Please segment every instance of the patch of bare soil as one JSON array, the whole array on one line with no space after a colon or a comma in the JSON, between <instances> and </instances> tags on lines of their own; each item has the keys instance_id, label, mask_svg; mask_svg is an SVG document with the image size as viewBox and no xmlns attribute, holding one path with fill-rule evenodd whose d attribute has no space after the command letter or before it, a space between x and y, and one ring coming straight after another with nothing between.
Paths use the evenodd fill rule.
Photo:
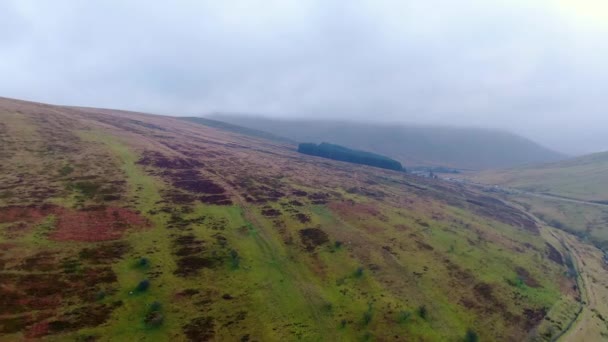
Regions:
<instances>
[{"instance_id":1,"label":"patch of bare soil","mask_svg":"<svg viewBox=\"0 0 608 342\"><path fill-rule=\"evenodd\" d=\"M122 241L116 241L118 242L113 242L101 244L94 247L88 247L81 250L79 254L79 260L80 260L94 264L110 264L120 259L130 250L130 246L126 242Z\"/></svg>"},{"instance_id":2,"label":"patch of bare soil","mask_svg":"<svg viewBox=\"0 0 608 342\"><path fill-rule=\"evenodd\" d=\"M519 278L525 285L533 288L537 288L541 286L540 285L536 279L532 277L532 276L527 270L522 267L516 267L516 269L515 270Z\"/></svg>"},{"instance_id":3,"label":"patch of bare soil","mask_svg":"<svg viewBox=\"0 0 608 342\"><path fill-rule=\"evenodd\" d=\"M189 234L176 237L173 241L174 247L173 254L179 258L176 260L177 268L175 274L182 277L188 277L196 275L200 270L205 269L215 268L222 263L222 255L216 253L220 251L210 251L205 245L205 241L197 239L194 235ZM218 239L218 244L222 246L226 244Z\"/></svg>"},{"instance_id":4,"label":"patch of bare soil","mask_svg":"<svg viewBox=\"0 0 608 342\"><path fill-rule=\"evenodd\" d=\"M560 265L564 265L563 257L562 256L560 252L552 245L547 242L546 244L547 250L547 255L550 260Z\"/></svg>"},{"instance_id":5,"label":"patch of bare soil","mask_svg":"<svg viewBox=\"0 0 608 342\"><path fill-rule=\"evenodd\" d=\"M281 215L281 211L276 209L270 208L266 208L261 210L261 212L263 216L268 217L277 217Z\"/></svg>"},{"instance_id":6,"label":"patch of bare soil","mask_svg":"<svg viewBox=\"0 0 608 342\"><path fill-rule=\"evenodd\" d=\"M217 205L232 205L233 203L226 191L222 186L209 179L205 178L197 169L205 166L205 164L194 158L190 158L168 157L158 152L152 151L146 151L138 163L142 165L160 169L150 171L151 174L160 176L166 180L176 188L184 191L167 190L163 194L164 201L168 203L191 204L198 200L203 203ZM191 194L204 195L202 196L196 196Z\"/></svg>"},{"instance_id":7,"label":"patch of bare soil","mask_svg":"<svg viewBox=\"0 0 608 342\"><path fill-rule=\"evenodd\" d=\"M307 223L311 221L310 216L303 213L296 213L295 215L294 213L294 218L298 220L301 223Z\"/></svg>"},{"instance_id":8,"label":"patch of bare soil","mask_svg":"<svg viewBox=\"0 0 608 342\"><path fill-rule=\"evenodd\" d=\"M315 205L327 204L329 202L330 196L328 193L317 192L319 193L308 194L308 199L312 201L310 202Z\"/></svg>"},{"instance_id":9,"label":"patch of bare soil","mask_svg":"<svg viewBox=\"0 0 608 342\"><path fill-rule=\"evenodd\" d=\"M108 207L95 207L77 211L65 210L61 214L57 216L56 228L48 237L58 241L85 241L89 242L115 240L121 238L125 231L131 228L141 228L150 226L150 222L138 213L128 209Z\"/></svg>"},{"instance_id":10,"label":"patch of bare soil","mask_svg":"<svg viewBox=\"0 0 608 342\"><path fill-rule=\"evenodd\" d=\"M318 228L307 228L299 231L300 238L302 243L305 247L308 252L312 252L319 246L325 244L329 242L329 238L327 234L322 230Z\"/></svg>"},{"instance_id":11,"label":"patch of bare soil","mask_svg":"<svg viewBox=\"0 0 608 342\"><path fill-rule=\"evenodd\" d=\"M523 314L524 318L525 316L524 327L527 332L532 329L538 325L544 318L546 316L547 312L546 308L535 309L525 308Z\"/></svg>"},{"instance_id":12,"label":"patch of bare soil","mask_svg":"<svg viewBox=\"0 0 608 342\"><path fill-rule=\"evenodd\" d=\"M494 198L486 196L478 196L470 194L469 195L465 202L469 203L469 208L474 212L478 214L515 227L519 227L538 235L540 232L535 220L526 213L510 206Z\"/></svg>"},{"instance_id":13,"label":"patch of bare soil","mask_svg":"<svg viewBox=\"0 0 608 342\"><path fill-rule=\"evenodd\" d=\"M103 324L109 319L111 314L116 308L121 306L123 302L117 302L110 304L99 304L84 306L67 312L56 319L46 322L48 329L48 334L54 334L74 331L88 327L94 327Z\"/></svg>"},{"instance_id":14,"label":"patch of bare soil","mask_svg":"<svg viewBox=\"0 0 608 342\"><path fill-rule=\"evenodd\" d=\"M387 217L375 206L372 204L357 203L353 201L343 201L341 202L332 202L328 205L329 209L336 213L341 217L345 219L355 219L359 218L366 219L372 217L378 219L382 221L387 221Z\"/></svg>"},{"instance_id":15,"label":"patch of bare soil","mask_svg":"<svg viewBox=\"0 0 608 342\"><path fill-rule=\"evenodd\" d=\"M203 203L207 204L222 205L232 205L233 203L232 201L227 195L223 194L217 194L219 195L215 195L203 196L198 199Z\"/></svg>"},{"instance_id":16,"label":"patch of bare soil","mask_svg":"<svg viewBox=\"0 0 608 342\"><path fill-rule=\"evenodd\" d=\"M43 218L53 215L56 219L55 228L49 235L50 239L58 241L82 241L93 242L119 239L127 229L148 227L150 222L138 213L129 209L103 206L90 207L79 210L74 210L52 205L43 205L41 206L12 206L0 208L0 223L16 223L21 222L19 229L27 230L33 224L39 223Z\"/></svg>"},{"instance_id":17,"label":"patch of bare soil","mask_svg":"<svg viewBox=\"0 0 608 342\"><path fill-rule=\"evenodd\" d=\"M196 318L191 321L187 325L183 326L183 331L187 338L191 341L209 341L213 339L215 335L215 325L213 317L205 316L207 317L202 317Z\"/></svg>"},{"instance_id":18,"label":"patch of bare soil","mask_svg":"<svg viewBox=\"0 0 608 342\"><path fill-rule=\"evenodd\" d=\"M35 223L40 221L46 217L52 214L60 209L59 207L53 205L49 205L35 206L31 205L29 206L11 206L0 208L0 223L13 223L18 222Z\"/></svg>"}]
</instances>

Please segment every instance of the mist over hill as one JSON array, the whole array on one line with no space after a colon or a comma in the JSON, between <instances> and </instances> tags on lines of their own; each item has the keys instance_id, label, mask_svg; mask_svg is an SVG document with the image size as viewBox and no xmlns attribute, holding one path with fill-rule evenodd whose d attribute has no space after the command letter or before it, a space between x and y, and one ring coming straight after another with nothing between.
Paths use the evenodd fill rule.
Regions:
<instances>
[{"instance_id":1,"label":"mist over hill","mask_svg":"<svg viewBox=\"0 0 608 342\"><path fill-rule=\"evenodd\" d=\"M565 155L542 146L529 139L504 131L476 128L460 128L454 127L374 124L342 121L306 120L284 120L241 115L223 114L212 114L210 118L232 124L267 132L301 142L312 142L319 143L325 141L382 154L397 159L406 166L445 166L463 169L482 169L505 168L528 164L551 162L565 158Z\"/></svg>"}]
</instances>

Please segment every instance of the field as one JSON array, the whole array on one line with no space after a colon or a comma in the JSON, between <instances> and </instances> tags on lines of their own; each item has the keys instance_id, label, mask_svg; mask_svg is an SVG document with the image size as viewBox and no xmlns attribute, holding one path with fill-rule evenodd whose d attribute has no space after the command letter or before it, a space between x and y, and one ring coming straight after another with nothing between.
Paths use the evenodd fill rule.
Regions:
<instances>
[{"instance_id":1,"label":"field","mask_svg":"<svg viewBox=\"0 0 608 342\"><path fill-rule=\"evenodd\" d=\"M540 193L586 201L604 202L608 203L608 153L599 153L554 163L537 166L530 166L506 170L490 171L482 172L474 175L470 178L479 183L512 187L531 192Z\"/></svg>"},{"instance_id":2,"label":"field","mask_svg":"<svg viewBox=\"0 0 608 342\"><path fill-rule=\"evenodd\" d=\"M592 205L561 200L556 198L547 198L523 194L519 194L513 200L521 204L534 215L548 224L577 236L586 242L591 243L608 251L608 206L596 205Z\"/></svg>"},{"instance_id":3,"label":"field","mask_svg":"<svg viewBox=\"0 0 608 342\"><path fill-rule=\"evenodd\" d=\"M549 340L567 328L568 322L575 317L581 294L567 262L568 252L557 240L547 240L545 228L525 211L463 185L410 176L404 173L333 161L299 154L287 143L244 135L166 117L102 109L61 107L0 98L0 340L155 340L326 341L353 340L492 341Z\"/></svg>"}]
</instances>

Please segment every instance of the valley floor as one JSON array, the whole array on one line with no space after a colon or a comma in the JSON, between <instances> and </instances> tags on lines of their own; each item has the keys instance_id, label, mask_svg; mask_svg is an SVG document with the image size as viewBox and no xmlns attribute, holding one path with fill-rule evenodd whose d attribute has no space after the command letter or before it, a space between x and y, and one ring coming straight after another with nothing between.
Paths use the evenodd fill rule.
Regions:
<instances>
[{"instance_id":1,"label":"valley floor","mask_svg":"<svg viewBox=\"0 0 608 342\"><path fill-rule=\"evenodd\" d=\"M551 341L577 342L582 341L601 341L608 340L608 260L606 254L595 245L603 245L606 238L606 223L608 208L608 204L562 197L549 194L533 192L501 186L497 186L475 183L465 179L448 178L452 181L463 182L472 186L476 186L484 191L496 193L502 198L519 205L531 215L535 217L543 227L547 243L559 243L566 258L571 260L576 274L580 295L577 308L572 307L568 309L571 320L560 332L554 332Z\"/></svg>"},{"instance_id":2,"label":"valley floor","mask_svg":"<svg viewBox=\"0 0 608 342\"><path fill-rule=\"evenodd\" d=\"M562 243L567 246L571 253L573 259L576 263L582 287L582 297L583 303L582 310L576 320L559 341L570 341L574 342L583 341L593 341L608 340L608 267L604 260L604 255L602 251L591 245L582 242L572 235L562 231L554 230L554 234L558 236Z\"/></svg>"}]
</instances>

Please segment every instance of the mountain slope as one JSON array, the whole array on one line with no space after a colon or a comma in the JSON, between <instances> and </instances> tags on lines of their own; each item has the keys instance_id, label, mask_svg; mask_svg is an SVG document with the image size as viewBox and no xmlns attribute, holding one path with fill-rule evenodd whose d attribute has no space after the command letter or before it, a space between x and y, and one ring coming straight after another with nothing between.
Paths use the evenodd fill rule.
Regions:
<instances>
[{"instance_id":1,"label":"mountain slope","mask_svg":"<svg viewBox=\"0 0 608 342\"><path fill-rule=\"evenodd\" d=\"M545 242L542 229L529 215L501 201L458 185L418 178L406 174L297 154L290 145L187 122L173 118L105 109L53 106L0 98L0 340L48 337L54 340L325 340L329 341L366 339L444 341L479 335L481 340L521 340L560 329L577 297L559 244Z\"/></svg>"},{"instance_id":2,"label":"mountain slope","mask_svg":"<svg viewBox=\"0 0 608 342\"><path fill-rule=\"evenodd\" d=\"M523 164L547 162L562 159L563 155L543 147L525 138L506 132L482 129L466 128L415 126L395 126L346 122L311 120L277 120L268 118L225 115L212 115L211 118L237 125L268 132L302 142L321 142L325 141L389 156L402 162L406 166L445 166L464 169L481 169L510 167Z\"/></svg>"},{"instance_id":3,"label":"mountain slope","mask_svg":"<svg viewBox=\"0 0 608 342\"><path fill-rule=\"evenodd\" d=\"M508 186L522 189L527 191L541 193L587 201L608 202L608 152L604 152L580 157L558 162L541 165L524 167L506 170L487 171L474 176L473 179L479 182L488 184Z\"/></svg>"}]
</instances>

